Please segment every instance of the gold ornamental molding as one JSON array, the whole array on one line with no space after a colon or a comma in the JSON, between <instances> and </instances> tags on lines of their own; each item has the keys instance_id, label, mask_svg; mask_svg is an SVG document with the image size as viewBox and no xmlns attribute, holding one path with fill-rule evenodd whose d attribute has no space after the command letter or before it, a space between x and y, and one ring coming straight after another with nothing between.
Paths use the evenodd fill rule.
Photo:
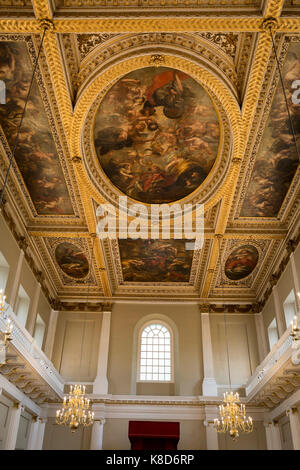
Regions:
<instances>
[{"instance_id":1,"label":"gold ornamental molding","mask_svg":"<svg viewBox=\"0 0 300 470\"><path fill-rule=\"evenodd\" d=\"M229 233L231 232L222 234L224 239L232 240L255 240L259 239L264 240L264 239L269 240L282 240L286 238L286 233L259 233L250 235L246 233ZM90 238L90 234L87 232L80 232L72 231L74 232L60 231L49 231L33 230L28 231L28 235L35 237L52 238L50 237L58 238ZM215 233L213 232L205 232L204 239L215 239Z\"/></svg>"},{"instance_id":2,"label":"gold ornamental molding","mask_svg":"<svg viewBox=\"0 0 300 470\"><path fill-rule=\"evenodd\" d=\"M257 44L253 63L251 69L246 92L243 102L242 111L242 116L245 127L245 137L249 135L255 113L259 95L268 63L269 63L268 59L272 50L272 41L270 36L266 31L266 34L261 34Z\"/></svg>"},{"instance_id":3,"label":"gold ornamental molding","mask_svg":"<svg viewBox=\"0 0 300 470\"><path fill-rule=\"evenodd\" d=\"M50 5L50 1L48 0L32 0L32 2L36 18L41 19L48 18L52 18L52 9Z\"/></svg>"},{"instance_id":4,"label":"gold ornamental molding","mask_svg":"<svg viewBox=\"0 0 300 470\"><path fill-rule=\"evenodd\" d=\"M66 77L62 65L62 58L59 50L58 39L57 35L50 33L46 33L44 41L44 48L50 72L53 85L55 90L56 98L65 132L67 137L69 136L70 127L72 118L72 106L70 94L67 85Z\"/></svg>"},{"instance_id":5,"label":"gold ornamental molding","mask_svg":"<svg viewBox=\"0 0 300 470\"><path fill-rule=\"evenodd\" d=\"M264 17L272 17L277 18L280 16L285 0L268 0L266 3L265 9L263 13L264 13Z\"/></svg>"},{"instance_id":6,"label":"gold ornamental molding","mask_svg":"<svg viewBox=\"0 0 300 470\"><path fill-rule=\"evenodd\" d=\"M79 19L54 19L53 21L56 33L126 33L153 32L199 32L203 31L220 32L261 32L261 27L262 17L229 17L225 16L220 18L209 17L187 18L169 16L165 18L103 18L95 19L91 18ZM0 33L40 33L40 28L38 20L34 19L0 19ZM300 32L300 18L288 17L278 19L278 32Z\"/></svg>"}]
</instances>

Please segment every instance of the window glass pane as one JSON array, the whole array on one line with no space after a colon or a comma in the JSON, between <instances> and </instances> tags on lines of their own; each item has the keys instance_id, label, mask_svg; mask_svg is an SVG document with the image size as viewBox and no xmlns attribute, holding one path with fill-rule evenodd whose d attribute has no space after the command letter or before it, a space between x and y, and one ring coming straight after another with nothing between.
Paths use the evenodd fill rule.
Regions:
<instances>
[{"instance_id":1,"label":"window glass pane","mask_svg":"<svg viewBox=\"0 0 300 470\"><path fill-rule=\"evenodd\" d=\"M171 353L170 332L165 326L158 324L151 324L144 328L141 334L140 359L140 365L139 376L140 380L151 381L171 381Z\"/></svg>"}]
</instances>

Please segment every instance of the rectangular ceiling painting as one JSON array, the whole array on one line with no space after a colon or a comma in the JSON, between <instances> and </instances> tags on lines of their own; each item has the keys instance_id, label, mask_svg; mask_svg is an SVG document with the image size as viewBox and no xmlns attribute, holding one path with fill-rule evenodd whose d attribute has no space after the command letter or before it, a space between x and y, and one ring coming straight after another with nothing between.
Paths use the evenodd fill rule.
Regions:
<instances>
[{"instance_id":1,"label":"rectangular ceiling painting","mask_svg":"<svg viewBox=\"0 0 300 470\"><path fill-rule=\"evenodd\" d=\"M125 240L119 239L119 245L124 281L137 282L187 282L189 281L193 255L193 250L186 250L186 240L140 240L142 239L133 240L129 239Z\"/></svg>"},{"instance_id":2,"label":"rectangular ceiling painting","mask_svg":"<svg viewBox=\"0 0 300 470\"><path fill-rule=\"evenodd\" d=\"M242 208L241 213L241 217L276 217L287 193L298 166L298 158L286 107L284 96L280 82L279 81L274 97L270 112L256 159L251 177ZM293 104L291 97L295 90L292 87L292 83L296 80L300 80L300 43L294 43L290 45L286 60L282 72L286 92L291 116L297 138L298 146L300 145L300 104Z\"/></svg>"},{"instance_id":3,"label":"rectangular ceiling painting","mask_svg":"<svg viewBox=\"0 0 300 470\"><path fill-rule=\"evenodd\" d=\"M71 202L53 138L37 83L34 78L23 122L20 132L18 144L15 153L15 159L32 200L38 214L45 215L64 215L73 214ZM15 143L18 129L31 79L33 68L25 42L6 42L0 42L0 80L4 80L6 87L6 103L0 106L0 123L12 151Z\"/></svg>"}]
</instances>

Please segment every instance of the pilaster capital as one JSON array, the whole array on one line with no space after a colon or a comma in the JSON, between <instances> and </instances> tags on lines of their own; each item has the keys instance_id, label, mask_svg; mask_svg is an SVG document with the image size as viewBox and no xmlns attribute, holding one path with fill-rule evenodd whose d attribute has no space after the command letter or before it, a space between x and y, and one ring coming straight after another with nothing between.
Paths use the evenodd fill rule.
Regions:
<instances>
[{"instance_id":1,"label":"pilaster capital","mask_svg":"<svg viewBox=\"0 0 300 470\"><path fill-rule=\"evenodd\" d=\"M291 407L286 410L286 415L289 416L294 414L298 414L298 409L295 407Z\"/></svg>"},{"instance_id":2,"label":"pilaster capital","mask_svg":"<svg viewBox=\"0 0 300 470\"><path fill-rule=\"evenodd\" d=\"M93 425L97 426L101 426L102 424L102 426L106 423L106 419L104 418L96 418L98 419L94 419Z\"/></svg>"},{"instance_id":3,"label":"pilaster capital","mask_svg":"<svg viewBox=\"0 0 300 470\"><path fill-rule=\"evenodd\" d=\"M44 417L38 417L38 422L41 424L46 424L48 420L48 418Z\"/></svg>"},{"instance_id":4,"label":"pilaster capital","mask_svg":"<svg viewBox=\"0 0 300 470\"><path fill-rule=\"evenodd\" d=\"M18 410L22 411L20 412L24 411L25 407L24 406L21 402L15 402L13 405L13 409Z\"/></svg>"},{"instance_id":5,"label":"pilaster capital","mask_svg":"<svg viewBox=\"0 0 300 470\"><path fill-rule=\"evenodd\" d=\"M272 422L268 421L264 421L264 423L263 423L265 428L270 428L272 424Z\"/></svg>"},{"instance_id":6,"label":"pilaster capital","mask_svg":"<svg viewBox=\"0 0 300 470\"><path fill-rule=\"evenodd\" d=\"M208 304L200 304L198 305L199 311L202 314L209 314L211 310L210 305L210 304L206 303Z\"/></svg>"},{"instance_id":7,"label":"pilaster capital","mask_svg":"<svg viewBox=\"0 0 300 470\"><path fill-rule=\"evenodd\" d=\"M210 420L205 420L203 423L205 427L213 428L214 424L214 421Z\"/></svg>"}]
</instances>

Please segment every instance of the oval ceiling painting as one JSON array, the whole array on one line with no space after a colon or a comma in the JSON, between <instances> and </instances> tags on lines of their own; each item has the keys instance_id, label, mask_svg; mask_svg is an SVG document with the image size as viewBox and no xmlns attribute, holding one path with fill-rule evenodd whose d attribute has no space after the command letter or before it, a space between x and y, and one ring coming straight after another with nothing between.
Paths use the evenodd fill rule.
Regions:
<instances>
[{"instance_id":1,"label":"oval ceiling painting","mask_svg":"<svg viewBox=\"0 0 300 470\"><path fill-rule=\"evenodd\" d=\"M232 251L232 252L227 259L225 265L225 273L228 278L232 280L240 280L246 277L253 271L257 264L259 258L259 254L257 249L252 245L242 245Z\"/></svg>"},{"instance_id":2,"label":"oval ceiling painting","mask_svg":"<svg viewBox=\"0 0 300 470\"><path fill-rule=\"evenodd\" d=\"M76 279L80 279L84 277L88 274L89 270L89 264L85 255L83 251L77 246L68 242L64 242L56 246L55 257L58 264L64 273L71 277Z\"/></svg>"},{"instance_id":3,"label":"oval ceiling painting","mask_svg":"<svg viewBox=\"0 0 300 470\"><path fill-rule=\"evenodd\" d=\"M135 200L147 203L167 203L183 198L195 190L205 179L212 168L217 156L219 143L219 124L217 114L210 98L201 86L190 76L178 70L164 67L147 67L130 73L118 81L109 91L101 103L96 116L94 132L96 153L103 170L111 181L119 190Z\"/></svg>"}]
</instances>

